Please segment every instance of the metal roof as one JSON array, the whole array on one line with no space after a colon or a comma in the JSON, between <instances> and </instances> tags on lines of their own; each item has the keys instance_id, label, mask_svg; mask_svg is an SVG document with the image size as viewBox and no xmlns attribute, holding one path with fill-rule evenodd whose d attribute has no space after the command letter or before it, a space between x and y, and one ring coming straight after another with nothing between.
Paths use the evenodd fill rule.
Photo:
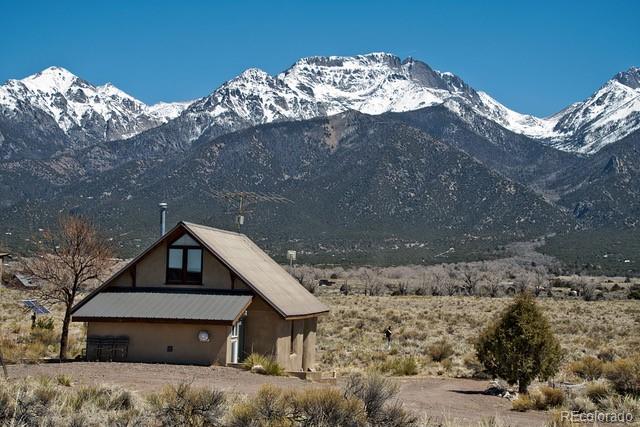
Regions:
<instances>
[{"instance_id":1,"label":"metal roof","mask_svg":"<svg viewBox=\"0 0 640 427\"><path fill-rule=\"evenodd\" d=\"M252 296L244 294L206 294L184 293L154 292L109 292L98 293L73 313L73 320L80 321L84 319L99 320L104 319L125 320L129 319L176 320L233 323L241 316L252 300Z\"/></svg>"},{"instance_id":2,"label":"metal roof","mask_svg":"<svg viewBox=\"0 0 640 427\"><path fill-rule=\"evenodd\" d=\"M327 312L329 308L322 303L267 254L246 236L242 234L186 222L180 223L195 237L201 241L207 248L232 270L250 287L285 317L305 316Z\"/></svg>"},{"instance_id":3,"label":"metal roof","mask_svg":"<svg viewBox=\"0 0 640 427\"><path fill-rule=\"evenodd\" d=\"M86 304L110 287L112 282L165 240L171 237L175 238L181 230L185 230L225 265L250 288L285 318L307 317L328 312L329 308L321 302L246 236L242 234L186 222L180 222L171 230L157 240L149 247L74 306L72 311L74 315Z\"/></svg>"}]
</instances>

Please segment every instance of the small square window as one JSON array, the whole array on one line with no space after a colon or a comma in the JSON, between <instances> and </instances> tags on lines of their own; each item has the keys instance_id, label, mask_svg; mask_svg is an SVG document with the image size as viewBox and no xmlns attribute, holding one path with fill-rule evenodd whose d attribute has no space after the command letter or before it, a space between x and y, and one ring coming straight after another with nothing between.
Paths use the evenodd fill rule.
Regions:
<instances>
[{"instance_id":1,"label":"small square window","mask_svg":"<svg viewBox=\"0 0 640 427\"><path fill-rule=\"evenodd\" d=\"M167 346L167 352L173 352L173 346L171 345L169 346Z\"/></svg>"}]
</instances>

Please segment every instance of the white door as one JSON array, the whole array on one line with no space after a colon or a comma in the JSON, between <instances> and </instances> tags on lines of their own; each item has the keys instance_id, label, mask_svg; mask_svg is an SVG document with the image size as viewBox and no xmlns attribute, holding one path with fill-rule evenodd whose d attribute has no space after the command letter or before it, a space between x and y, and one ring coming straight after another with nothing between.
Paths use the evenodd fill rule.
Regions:
<instances>
[{"instance_id":1,"label":"white door","mask_svg":"<svg viewBox=\"0 0 640 427\"><path fill-rule=\"evenodd\" d=\"M233 325L232 328L230 337L231 345L231 363L238 363L239 359L240 347L239 339L242 322L240 321Z\"/></svg>"}]
</instances>

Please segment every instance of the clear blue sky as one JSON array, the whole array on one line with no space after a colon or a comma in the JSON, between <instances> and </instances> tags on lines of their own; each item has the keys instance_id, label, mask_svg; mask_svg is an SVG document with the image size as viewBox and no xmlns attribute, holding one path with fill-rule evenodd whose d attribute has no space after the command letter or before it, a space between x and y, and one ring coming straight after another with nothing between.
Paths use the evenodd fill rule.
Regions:
<instances>
[{"instance_id":1,"label":"clear blue sky","mask_svg":"<svg viewBox=\"0 0 640 427\"><path fill-rule=\"evenodd\" d=\"M259 67L272 74L287 69L298 57L316 55L347 55L377 51L388 51L402 57L413 56L440 70L453 72L478 89L486 91L511 108L528 113L547 115L587 96L614 74L633 65L640 66L640 1L496 1L492 2L476 1L282 1L117 1L86 1L13 1L4 3L0 11L0 81L23 77L51 65L59 65L94 83L110 82L147 103L188 99L205 96L222 83L249 67Z\"/></svg>"}]
</instances>

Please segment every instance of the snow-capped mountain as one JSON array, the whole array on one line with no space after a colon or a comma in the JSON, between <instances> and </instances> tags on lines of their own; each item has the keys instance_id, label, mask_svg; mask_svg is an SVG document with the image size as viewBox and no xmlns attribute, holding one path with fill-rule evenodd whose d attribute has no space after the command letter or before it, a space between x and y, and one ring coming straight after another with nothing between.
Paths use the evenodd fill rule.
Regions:
<instances>
[{"instance_id":1,"label":"snow-capped mountain","mask_svg":"<svg viewBox=\"0 0 640 427\"><path fill-rule=\"evenodd\" d=\"M476 91L452 73L433 70L425 63L409 58L402 60L396 56L385 53L373 53L351 57L311 57L301 59L281 74L274 76L255 68L250 69L224 84L209 96L195 102L187 109L184 119L190 123L189 139L196 139L211 127L233 130L258 124L287 120L301 120L336 114L349 110L375 115L390 112L404 112L437 105L443 105L469 122L473 122L475 113L495 122L509 130L537 139L562 150L588 154L594 153L607 144L617 141L640 127L639 68L634 68L618 74L587 100L576 104L548 118L541 118L516 112L503 105L484 92Z\"/></svg>"},{"instance_id":2,"label":"snow-capped mountain","mask_svg":"<svg viewBox=\"0 0 640 427\"><path fill-rule=\"evenodd\" d=\"M477 92L458 77L450 73L433 70L427 64L410 58L403 60L396 56L384 53L374 53L350 57L311 57L301 59L286 71L274 77L259 69L250 69L224 84L209 96L193 103L181 118L189 121L196 127L190 136L193 140L213 125L228 128L237 128L277 121L310 119L315 117L333 115L349 110L353 110L374 115L389 112L403 112L436 105L444 104L454 109L461 104L472 107L477 113L492 119L504 121L505 112L512 114L525 126L528 122L539 120L532 117L511 112L486 95Z\"/></svg>"},{"instance_id":3,"label":"snow-capped mountain","mask_svg":"<svg viewBox=\"0 0 640 427\"><path fill-rule=\"evenodd\" d=\"M275 76L255 68L249 69L222 85L210 95L192 102L162 103L149 106L111 85L94 86L62 68L52 67L22 80L11 80L0 87L0 158L12 158L13 153L34 148L44 156L71 145L82 147L93 142L120 140L139 135L150 144L161 140L176 147L185 147L200 137L210 138L228 132L270 122L303 120L336 114L351 110L373 115L389 112L405 112L433 106L444 106L472 125L480 118L490 120L509 130L538 140L561 150L591 155L606 145L619 140L640 128L640 68L632 68L615 76L585 101L577 103L550 117L540 118L511 110L484 92L475 90L454 74L434 70L423 62L408 58L403 60L386 52L347 57L337 56L302 58L285 71Z\"/></svg>"},{"instance_id":4,"label":"snow-capped mountain","mask_svg":"<svg viewBox=\"0 0 640 427\"><path fill-rule=\"evenodd\" d=\"M547 122L554 122L553 133L549 136L554 147L567 151L571 151L586 154L592 154L609 144L620 140L640 128L640 68L634 67L626 71L617 74L586 100L575 104L548 119Z\"/></svg>"},{"instance_id":5,"label":"snow-capped mountain","mask_svg":"<svg viewBox=\"0 0 640 427\"><path fill-rule=\"evenodd\" d=\"M6 120L23 114L28 110L37 110L51 117L63 132L74 142L99 141L108 141L126 138L166 122L176 117L187 107L189 103L165 103L149 106L127 94L109 83L96 87L61 67L51 67L21 80L10 80L0 87L0 113ZM33 123L36 127L42 123Z\"/></svg>"}]
</instances>

